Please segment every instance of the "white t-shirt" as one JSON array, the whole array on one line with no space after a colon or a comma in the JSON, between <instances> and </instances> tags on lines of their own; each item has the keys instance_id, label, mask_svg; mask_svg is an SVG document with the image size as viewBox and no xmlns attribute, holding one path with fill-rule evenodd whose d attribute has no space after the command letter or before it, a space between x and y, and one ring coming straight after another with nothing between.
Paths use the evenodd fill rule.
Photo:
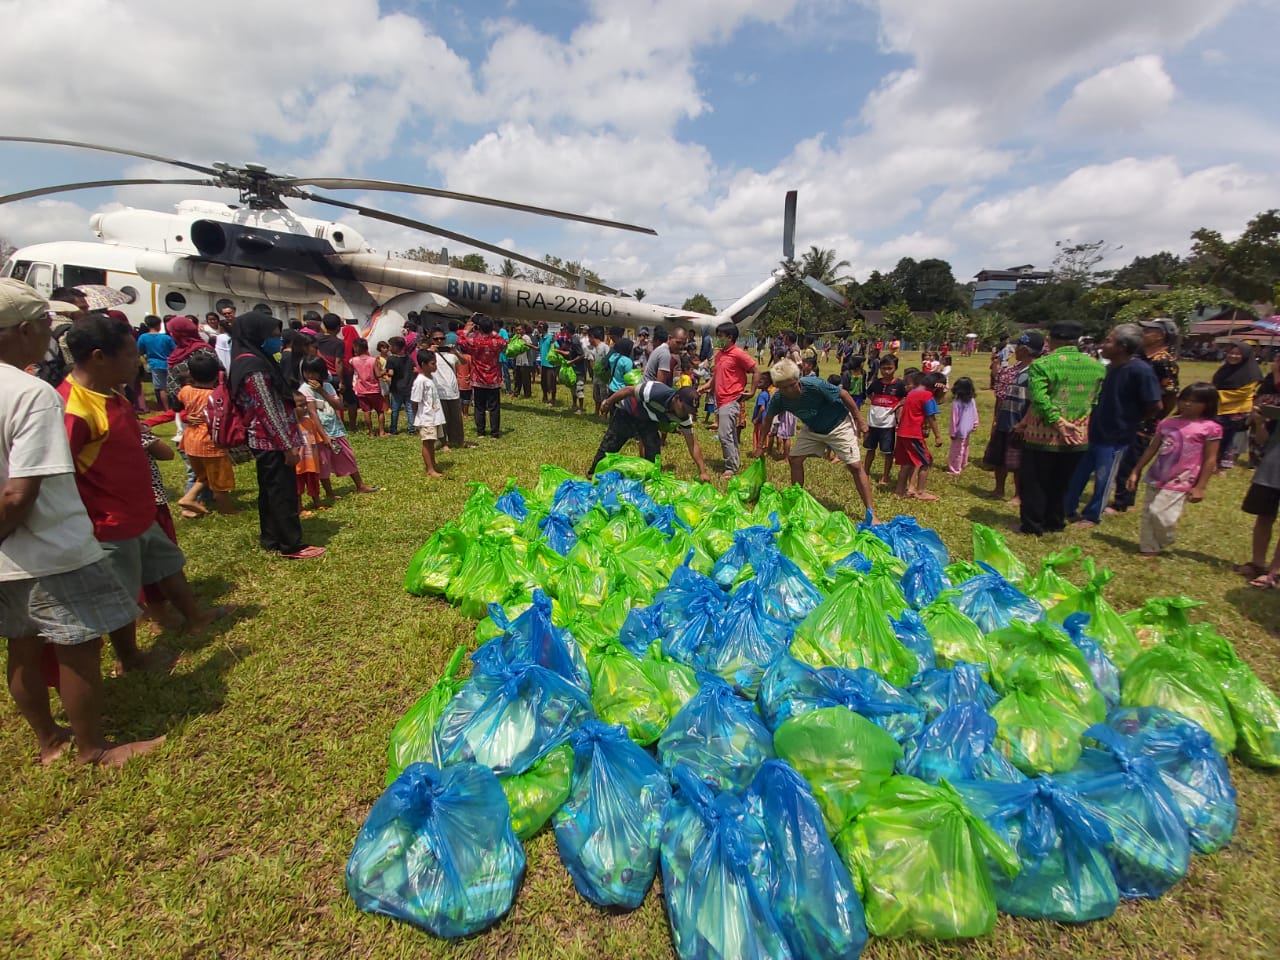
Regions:
<instances>
[{"instance_id":1,"label":"white t-shirt","mask_svg":"<svg viewBox=\"0 0 1280 960\"><path fill-rule=\"evenodd\" d=\"M431 378L419 372L412 386L410 399L416 406L415 426L437 426L445 423L445 418L438 398L436 385Z\"/></svg>"},{"instance_id":2,"label":"white t-shirt","mask_svg":"<svg viewBox=\"0 0 1280 960\"><path fill-rule=\"evenodd\" d=\"M230 334L226 333L221 333L216 337L215 344L215 352L225 371L230 371L232 356L231 358L232 340Z\"/></svg>"},{"instance_id":3,"label":"white t-shirt","mask_svg":"<svg viewBox=\"0 0 1280 960\"><path fill-rule=\"evenodd\" d=\"M460 389L456 371L457 358L451 354L437 351L437 359L436 370L432 377L437 391L439 400L454 400L460 398Z\"/></svg>"},{"instance_id":4,"label":"white t-shirt","mask_svg":"<svg viewBox=\"0 0 1280 960\"><path fill-rule=\"evenodd\" d=\"M93 563L103 556L75 484L74 466L67 438L62 400L50 385L8 364L0 363L0 487L11 478L43 478L39 493L28 520L0 542L0 581L16 581L69 572Z\"/></svg>"}]
</instances>

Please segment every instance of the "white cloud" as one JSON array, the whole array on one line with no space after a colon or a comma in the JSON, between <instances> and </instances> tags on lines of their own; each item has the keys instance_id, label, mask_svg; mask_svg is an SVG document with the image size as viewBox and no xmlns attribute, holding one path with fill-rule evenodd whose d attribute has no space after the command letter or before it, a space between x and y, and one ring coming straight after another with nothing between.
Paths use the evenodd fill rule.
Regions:
<instances>
[{"instance_id":1,"label":"white cloud","mask_svg":"<svg viewBox=\"0 0 1280 960\"><path fill-rule=\"evenodd\" d=\"M1131 132L1164 113L1174 98L1176 89L1159 55L1147 54L1104 69L1079 82L1058 116L1059 122L1074 134L1087 133L1112 134L1118 132Z\"/></svg>"}]
</instances>

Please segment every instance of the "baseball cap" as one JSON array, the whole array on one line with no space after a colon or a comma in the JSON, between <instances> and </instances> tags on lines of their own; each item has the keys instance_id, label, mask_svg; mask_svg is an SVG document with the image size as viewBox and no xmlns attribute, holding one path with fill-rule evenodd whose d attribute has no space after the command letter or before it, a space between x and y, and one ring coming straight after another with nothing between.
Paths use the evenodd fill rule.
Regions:
<instances>
[{"instance_id":1,"label":"baseball cap","mask_svg":"<svg viewBox=\"0 0 1280 960\"><path fill-rule=\"evenodd\" d=\"M54 307L47 299L26 283L10 278L2 278L0 282L0 330L15 327L24 322L37 320L47 317ZM72 305L59 303L59 307L67 308L66 312L74 312L79 309Z\"/></svg>"},{"instance_id":2,"label":"baseball cap","mask_svg":"<svg viewBox=\"0 0 1280 960\"><path fill-rule=\"evenodd\" d=\"M676 396L692 409L696 409L699 401L699 396L697 390L693 387L687 386L681 388L676 391Z\"/></svg>"},{"instance_id":3,"label":"baseball cap","mask_svg":"<svg viewBox=\"0 0 1280 960\"><path fill-rule=\"evenodd\" d=\"M1074 341L1078 340L1084 333L1083 327L1080 323L1072 321L1060 321L1051 327L1049 333L1051 339L1061 342Z\"/></svg>"},{"instance_id":4,"label":"baseball cap","mask_svg":"<svg viewBox=\"0 0 1280 960\"><path fill-rule=\"evenodd\" d=\"M1176 323L1172 320L1168 318L1156 318L1139 322L1139 326L1144 329L1153 329L1160 330L1164 335L1166 339L1171 340L1178 336L1178 328Z\"/></svg>"},{"instance_id":5,"label":"baseball cap","mask_svg":"<svg viewBox=\"0 0 1280 960\"><path fill-rule=\"evenodd\" d=\"M1043 350L1045 342L1045 337L1037 331L1026 331L1018 338L1017 343L1028 348L1034 354L1038 354Z\"/></svg>"}]
</instances>

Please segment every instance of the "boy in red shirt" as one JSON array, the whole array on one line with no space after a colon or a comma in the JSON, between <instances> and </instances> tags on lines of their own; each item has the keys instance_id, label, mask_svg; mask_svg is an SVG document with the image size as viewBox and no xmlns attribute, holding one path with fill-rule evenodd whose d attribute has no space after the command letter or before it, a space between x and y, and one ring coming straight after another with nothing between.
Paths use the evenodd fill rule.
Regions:
<instances>
[{"instance_id":1,"label":"boy in red shirt","mask_svg":"<svg viewBox=\"0 0 1280 960\"><path fill-rule=\"evenodd\" d=\"M933 390L943 381L937 373L916 377L915 384L902 403L894 451L894 460L900 467L896 493L900 497L930 502L940 499L935 495L926 492L927 476L933 459L924 440L926 433L932 433L938 446L942 443L936 420L939 409Z\"/></svg>"},{"instance_id":2,"label":"boy in red shirt","mask_svg":"<svg viewBox=\"0 0 1280 960\"><path fill-rule=\"evenodd\" d=\"M909 390L905 381L896 377L897 358L887 354L880 360L879 377L867 385L865 402L868 424L868 428L864 443L866 454L864 466L870 477L877 449L884 455L884 465L881 486L887 487L893 467L898 411Z\"/></svg>"}]
</instances>

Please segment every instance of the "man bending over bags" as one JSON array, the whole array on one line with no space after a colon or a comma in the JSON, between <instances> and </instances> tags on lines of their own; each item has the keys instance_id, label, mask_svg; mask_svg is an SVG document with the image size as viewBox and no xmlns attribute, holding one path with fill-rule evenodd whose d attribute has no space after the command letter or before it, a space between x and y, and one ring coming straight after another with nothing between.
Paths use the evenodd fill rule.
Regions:
<instances>
[{"instance_id":1,"label":"man bending over bags","mask_svg":"<svg viewBox=\"0 0 1280 960\"><path fill-rule=\"evenodd\" d=\"M698 406L698 393L693 387L685 387L677 390L658 381L649 381L633 386L626 386L606 398L601 405L601 412L610 414L610 420L587 475L591 477L596 466L607 454L619 452L630 439L637 439L641 445L641 455L651 461L655 460L660 449L659 428L665 424L674 424L684 438L692 459L698 468L701 482L709 482L711 478L693 431L693 418Z\"/></svg>"}]
</instances>

